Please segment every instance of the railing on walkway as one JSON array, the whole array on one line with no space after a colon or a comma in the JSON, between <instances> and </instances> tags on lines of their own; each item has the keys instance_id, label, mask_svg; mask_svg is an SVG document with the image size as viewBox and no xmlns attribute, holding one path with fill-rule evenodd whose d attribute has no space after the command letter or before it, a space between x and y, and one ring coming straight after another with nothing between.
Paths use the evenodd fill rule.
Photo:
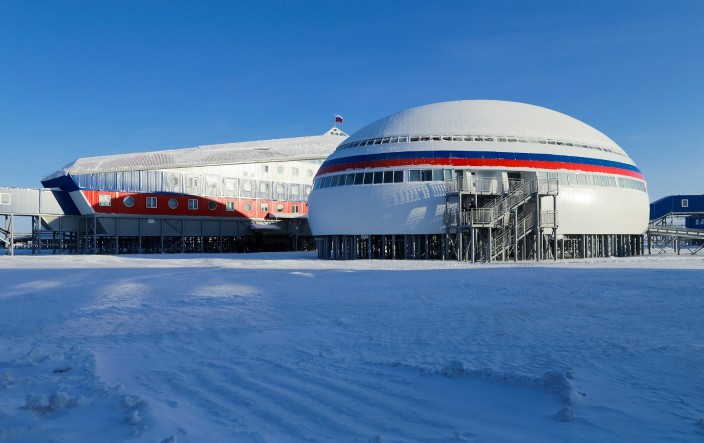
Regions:
<instances>
[{"instance_id":1,"label":"railing on walkway","mask_svg":"<svg viewBox=\"0 0 704 443\"><path fill-rule=\"evenodd\" d=\"M540 227L553 227L558 225L558 211L554 210L548 210L546 211L541 211L540 220Z\"/></svg>"},{"instance_id":2,"label":"railing on walkway","mask_svg":"<svg viewBox=\"0 0 704 443\"><path fill-rule=\"evenodd\" d=\"M704 238L704 230L700 230L683 227L676 226L660 225L649 225L647 232L653 235L665 235L676 236L685 238L700 239Z\"/></svg>"},{"instance_id":3,"label":"railing on walkway","mask_svg":"<svg viewBox=\"0 0 704 443\"><path fill-rule=\"evenodd\" d=\"M493 233L492 234L492 259L494 259L506 251L509 251L515 244L533 231L535 226L535 214L531 212L522 215L514 222Z\"/></svg>"}]
</instances>

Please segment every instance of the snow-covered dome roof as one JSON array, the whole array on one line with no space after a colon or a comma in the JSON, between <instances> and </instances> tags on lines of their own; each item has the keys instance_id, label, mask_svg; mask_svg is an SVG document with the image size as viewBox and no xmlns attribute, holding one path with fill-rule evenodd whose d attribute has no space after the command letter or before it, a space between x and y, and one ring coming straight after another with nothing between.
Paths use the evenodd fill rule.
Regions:
<instances>
[{"instance_id":1,"label":"snow-covered dome roof","mask_svg":"<svg viewBox=\"0 0 704 443\"><path fill-rule=\"evenodd\" d=\"M456 135L509 136L559 140L610 147L622 151L615 142L601 132L574 118L546 108L522 103L492 100L463 100L431 104L412 108L387 116L368 125L351 135L346 142L392 136Z\"/></svg>"}]
</instances>

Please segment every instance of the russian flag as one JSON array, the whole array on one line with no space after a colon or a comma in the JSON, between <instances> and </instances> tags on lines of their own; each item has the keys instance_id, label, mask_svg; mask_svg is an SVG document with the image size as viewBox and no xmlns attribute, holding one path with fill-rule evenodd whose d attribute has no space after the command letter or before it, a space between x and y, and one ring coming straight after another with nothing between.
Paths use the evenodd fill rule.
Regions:
<instances>
[{"instance_id":1,"label":"russian flag","mask_svg":"<svg viewBox=\"0 0 704 443\"><path fill-rule=\"evenodd\" d=\"M343 117L340 115L336 114L335 117L335 122L338 123L343 123Z\"/></svg>"}]
</instances>

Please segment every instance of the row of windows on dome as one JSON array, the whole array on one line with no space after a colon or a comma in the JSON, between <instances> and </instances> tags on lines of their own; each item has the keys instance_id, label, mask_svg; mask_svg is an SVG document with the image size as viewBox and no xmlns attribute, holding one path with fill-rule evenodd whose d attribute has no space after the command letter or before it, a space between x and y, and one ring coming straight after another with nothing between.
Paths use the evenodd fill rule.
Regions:
<instances>
[{"instance_id":1,"label":"row of windows on dome","mask_svg":"<svg viewBox=\"0 0 704 443\"><path fill-rule=\"evenodd\" d=\"M443 182L453 178L453 169L412 169L407 171L399 170L347 173L317 177L314 181L313 189L318 189L339 186L380 184L414 182ZM539 178L557 178L560 183L573 186L602 187L607 187L631 189L643 192L648 192L644 182L628 178L594 174L586 174L566 172L546 172L540 171L536 173Z\"/></svg>"},{"instance_id":2,"label":"row of windows on dome","mask_svg":"<svg viewBox=\"0 0 704 443\"><path fill-rule=\"evenodd\" d=\"M395 170L364 172L360 172L344 174L330 175L317 178L314 182L314 189L348 185L358 185L398 183L402 183L405 181L418 182L444 181L452 178L453 174L452 169L413 169L407 171L408 175L407 181L404 177L405 175L405 170Z\"/></svg>"},{"instance_id":3,"label":"row of windows on dome","mask_svg":"<svg viewBox=\"0 0 704 443\"><path fill-rule=\"evenodd\" d=\"M547 139L526 138L511 136L484 136L462 135L428 135L426 136L404 136L384 137L354 141L340 145L336 150L341 150L358 147L395 143L418 142L456 142L460 141L469 142L530 143L581 148L607 152L618 155L627 156L623 152L607 147L597 145L566 141Z\"/></svg>"},{"instance_id":4,"label":"row of windows on dome","mask_svg":"<svg viewBox=\"0 0 704 443\"><path fill-rule=\"evenodd\" d=\"M623 177L619 177L594 174L588 174L565 172L548 172L538 171L538 178L557 178L561 184L576 186L616 187L637 190L643 192L647 192L647 188L645 183L641 181Z\"/></svg>"}]
</instances>

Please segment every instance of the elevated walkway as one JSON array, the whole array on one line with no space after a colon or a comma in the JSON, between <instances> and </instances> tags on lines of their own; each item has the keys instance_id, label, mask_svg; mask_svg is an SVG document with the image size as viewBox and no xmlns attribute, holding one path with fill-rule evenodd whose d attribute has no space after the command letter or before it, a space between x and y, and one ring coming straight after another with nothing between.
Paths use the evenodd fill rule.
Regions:
<instances>
[{"instance_id":1,"label":"elevated walkway","mask_svg":"<svg viewBox=\"0 0 704 443\"><path fill-rule=\"evenodd\" d=\"M674 195L662 198L650 204L650 222L646 231L648 246L648 251L652 254L653 249L661 253L672 249L679 254L683 248L694 255L704 248L704 195Z\"/></svg>"},{"instance_id":2,"label":"elevated walkway","mask_svg":"<svg viewBox=\"0 0 704 443\"><path fill-rule=\"evenodd\" d=\"M652 254L654 249L659 253L663 253L669 250L674 250L678 255L684 249L694 255L704 250L704 229L696 229L686 226L686 220L682 214L669 213L650 223L646 232L649 254Z\"/></svg>"},{"instance_id":3,"label":"elevated walkway","mask_svg":"<svg viewBox=\"0 0 704 443\"><path fill-rule=\"evenodd\" d=\"M704 240L704 230L692 229L684 227L661 225L659 226L656 225L648 227L648 233L652 235L653 234L665 235L670 236L674 236L682 238L695 239L699 239Z\"/></svg>"}]
</instances>

